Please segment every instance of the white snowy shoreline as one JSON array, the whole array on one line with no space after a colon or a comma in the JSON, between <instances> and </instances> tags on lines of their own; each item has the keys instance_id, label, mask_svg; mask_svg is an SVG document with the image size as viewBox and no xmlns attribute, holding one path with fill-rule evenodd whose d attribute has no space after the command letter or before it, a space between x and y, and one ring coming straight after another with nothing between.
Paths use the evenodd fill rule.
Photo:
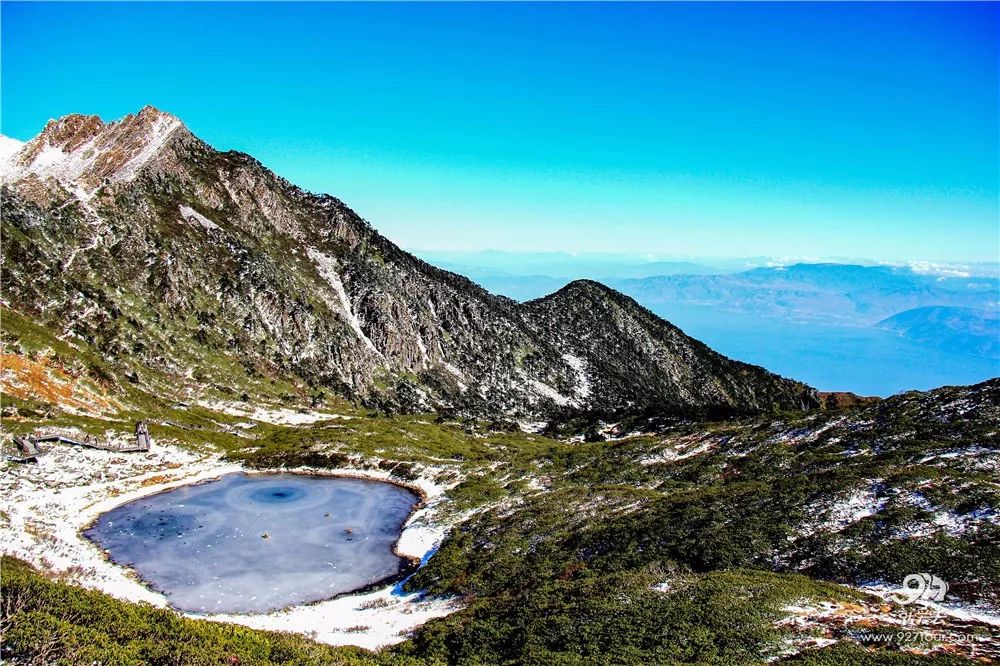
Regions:
<instances>
[{"instance_id":1,"label":"white snowy shoreline","mask_svg":"<svg viewBox=\"0 0 1000 666\"><path fill-rule=\"evenodd\" d=\"M150 453L123 454L61 445L52 446L38 465L7 466L0 475L2 497L0 523L0 551L27 561L85 587L99 590L120 599L167 607L166 597L144 585L131 571L110 561L98 547L82 536L82 531L102 513L135 499L235 472L261 473L222 460L218 455L199 455L165 444L156 444ZM418 594L403 594L397 582L371 590L265 614L185 614L194 618L234 623L254 628L300 633L330 645L350 645L373 649L403 641L408 633L428 620L448 614L460 607L456 600L424 599ZM356 468L325 470L307 468L292 470L271 470L354 477L395 483L418 492L424 500L406 522L395 548L398 555L423 562L440 543L449 526L436 519L444 488L424 476L408 484L390 478L387 471Z\"/></svg>"}]
</instances>

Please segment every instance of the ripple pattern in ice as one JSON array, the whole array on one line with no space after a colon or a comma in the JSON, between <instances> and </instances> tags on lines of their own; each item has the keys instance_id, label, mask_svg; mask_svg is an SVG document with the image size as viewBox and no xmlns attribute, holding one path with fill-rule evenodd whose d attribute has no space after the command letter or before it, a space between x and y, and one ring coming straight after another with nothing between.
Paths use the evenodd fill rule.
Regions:
<instances>
[{"instance_id":1,"label":"ripple pattern in ice","mask_svg":"<svg viewBox=\"0 0 1000 666\"><path fill-rule=\"evenodd\" d=\"M164 594L172 607L189 612L262 612L317 601L362 588L399 574L406 562L392 551L402 526L418 499L412 492L391 484L357 479L286 474L231 474L211 482L185 486L128 503L101 515L84 535L105 549L113 561L133 568L144 581Z\"/></svg>"}]
</instances>

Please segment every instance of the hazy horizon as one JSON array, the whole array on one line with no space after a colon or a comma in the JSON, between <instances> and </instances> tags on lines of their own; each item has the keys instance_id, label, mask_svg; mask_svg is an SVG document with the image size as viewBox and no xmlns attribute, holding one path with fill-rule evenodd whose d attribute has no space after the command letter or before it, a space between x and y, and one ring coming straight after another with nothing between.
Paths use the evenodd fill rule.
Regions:
<instances>
[{"instance_id":1,"label":"hazy horizon","mask_svg":"<svg viewBox=\"0 0 1000 666\"><path fill-rule=\"evenodd\" d=\"M963 269L970 271L970 276L991 276L1000 274L1000 259L989 261L964 260L936 261L923 258L889 258L826 256L724 255L657 253L635 251L603 252L599 251L533 250L511 250L493 247L467 250L448 248L432 248L416 247L399 244L406 250L422 258L474 259L481 258L529 258L538 260L591 261L599 262L644 264L661 263L687 263L700 264L707 268L724 265L734 271L738 265L746 269L761 268L777 268L800 264L835 264L849 266L908 268L915 272L933 275L942 274L952 274Z\"/></svg>"}]
</instances>

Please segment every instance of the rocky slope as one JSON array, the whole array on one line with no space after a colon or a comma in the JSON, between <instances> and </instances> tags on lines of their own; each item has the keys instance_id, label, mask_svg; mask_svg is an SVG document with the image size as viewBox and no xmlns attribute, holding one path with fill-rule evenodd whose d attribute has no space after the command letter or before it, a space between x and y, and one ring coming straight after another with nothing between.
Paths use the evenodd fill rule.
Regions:
<instances>
[{"instance_id":1,"label":"rocky slope","mask_svg":"<svg viewBox=\"0 0 1000 666\"><path fill-rule=\"evenodd\" d=\"M693 409L717 409L732 405L754 405L762 409L788 407L807 409L815 405L817 393L800 394L798 404L788 402L787 384L772 375L767 379L759 367L735 362L720 355L622 294L597 282L580 279L553 294L527 303L523 306L539 335L553 338L566 359L581 373L578 390L596 406L608 406L607 411L674 413ZM590 369L590 376L583 373L584 368Z\"/></svg>"},{"instance_id":2,"label":"rocky slope","mask_svg":"<svg viewBox=\"0 0 1000 666\"><path fill-rule=\"evenodd\" d=\"M4 304L63 338L86 341L135 383L178 395L239 395L252 378L288 378L306 387L327 387L351 399L389 410L448 409L462 413L519 418L547 418L559 413L600 410L615 412L659 408L735 413L817 406L816 393L804 385L720 356L618 293L592 282L575 282L556 294L525 305L490 294L459 275L436 269L396 247L335 197L308 193L281 179L247 154L214 151L172 116L149 107L110 124L95 116L72 115L49 123L37 137L21 147L5 140L1 147Z\"/></svg>"}]
</instances>

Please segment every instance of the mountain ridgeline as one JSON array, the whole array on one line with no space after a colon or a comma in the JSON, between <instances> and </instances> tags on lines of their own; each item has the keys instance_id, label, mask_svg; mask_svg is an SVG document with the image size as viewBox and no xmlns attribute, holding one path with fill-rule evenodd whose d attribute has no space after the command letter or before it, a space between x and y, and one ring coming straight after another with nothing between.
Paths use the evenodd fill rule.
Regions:
<instances>
[{"instance_id":1,"label":"mountain ridgeline","mask_svg":"<svg viewBox=\"0 0 1000 666\"><path fill-rule=\"evenodd\" d=\"M524 304L485 291L464 277L433 267L395 246L334 196L310 194L272 173L247 154L215 151L170 115L149 107L110 124L95 116L71 115L50 123L27 145L5 140L1 146L4 305L66 339L84 341L114 365L115 372L139 385L179 399L239 396L252 380L281 378L313 392L325 390L385 411L434 410L490 417L533 420L587 413L616 414L658 410L674 413L735 414L818 407L818 394L808 386L721 356L618 292L592 281L575 281L552 295Z\"/></svg>"}]
</instances>

